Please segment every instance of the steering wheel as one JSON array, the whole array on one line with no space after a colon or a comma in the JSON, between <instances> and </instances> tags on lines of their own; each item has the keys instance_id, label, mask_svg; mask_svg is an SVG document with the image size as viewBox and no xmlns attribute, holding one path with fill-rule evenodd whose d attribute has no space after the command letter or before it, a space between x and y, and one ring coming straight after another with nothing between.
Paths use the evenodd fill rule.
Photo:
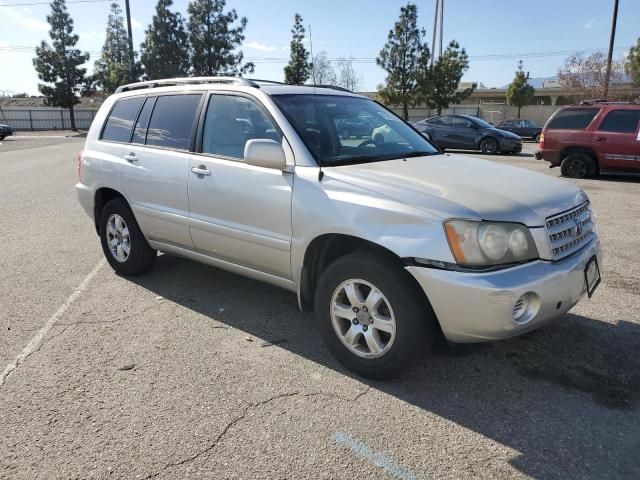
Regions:
<instances>
[{"instance_id":1,"label":"steering wheel","mask_svg":"<svg viewBox=\"0 0 640 480\"><path fill-rule=\"evenodd\" d=\"M359 148L365 146L369 144L376 146L379 145L372 139L366 139L357 146L357 148Z\"/></svg>"}]
</instances>

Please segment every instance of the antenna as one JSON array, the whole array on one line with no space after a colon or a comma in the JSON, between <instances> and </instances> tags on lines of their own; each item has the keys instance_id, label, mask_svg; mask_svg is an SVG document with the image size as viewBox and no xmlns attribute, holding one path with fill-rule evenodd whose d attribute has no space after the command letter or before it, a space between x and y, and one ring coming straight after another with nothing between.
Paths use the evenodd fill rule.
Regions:
<instances>
[{"instance_id":1,"label":"antenna","mask_svg":"<svg viewBox=\"0 0 640 480\"><path fill-rule=\"evenodd\" d=\"M316 89L315 66L313 60L313 51L312 34L311 25L309 25L309 38L310 48L312 60L312 73L313 87L314 105L317 122L320 123L318 112L317 99ZM319 170L318 177L318 181L321 182L324 176L322 169L322 160L318 159ZM320 139L318 135L318 143Z\"/></svg>"}]
</instances>

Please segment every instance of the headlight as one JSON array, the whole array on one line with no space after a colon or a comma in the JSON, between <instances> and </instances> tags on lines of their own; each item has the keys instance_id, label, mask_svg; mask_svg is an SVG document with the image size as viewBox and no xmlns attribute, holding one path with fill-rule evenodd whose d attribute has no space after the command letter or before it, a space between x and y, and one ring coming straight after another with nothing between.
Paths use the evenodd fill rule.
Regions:
<instances>
[{"instance_id":1,"label":"headlight","mask_svg":"<svg viewBox=\"0 0 640 480\"><path fill-rule=\"evenodd\" d=\"M538 253L530 232L524 225L514 223L461 220L451 220L444 223L447 238L454 257L458 265L471 267L488 266L515 263L538 258Z\"/></svg>"}]
</instances>

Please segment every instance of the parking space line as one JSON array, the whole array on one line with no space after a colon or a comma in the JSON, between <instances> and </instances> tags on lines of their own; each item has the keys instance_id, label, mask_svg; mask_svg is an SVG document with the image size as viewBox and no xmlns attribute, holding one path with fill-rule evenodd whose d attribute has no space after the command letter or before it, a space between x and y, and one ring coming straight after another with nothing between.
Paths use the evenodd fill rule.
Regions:
<instances>
[{"instance_id":1,"label":"parking space line","mask_svg":"<svg viewBox=\"0 0 640 480\"><path fill-rule=\"evenodd\" d=\"M368 460L378 467L382 468L385 472L393 476L402 480L417 480L418 477L412 472L402 468L396 464L388 457L380 452L376 452L366 444L360 440L342 432L335 432L332 436L335 443L348 447L358 457Z\"/></svg>"},{"instance_id":2,"label":"parking space line","mask_svg":"<svg viewBox=\"0 0 640 480\"><path fill-rule=\"evenodd\" d=\"M51 316L43 326L16 357L13 362L6 366L0 377L0 387L2 387L8 377L27 357L40 348L45 336L55 325L58 320L86 288L93 278L97 275L100 270L106 263L106 259L103 258L67 298L57 311Z\"/></svg>"}]
</instances>

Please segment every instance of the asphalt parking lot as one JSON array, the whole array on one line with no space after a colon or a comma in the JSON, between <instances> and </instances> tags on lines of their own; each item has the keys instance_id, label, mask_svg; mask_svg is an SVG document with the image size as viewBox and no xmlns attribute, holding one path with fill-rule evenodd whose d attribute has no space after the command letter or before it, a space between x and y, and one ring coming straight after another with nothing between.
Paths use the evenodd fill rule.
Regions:
<instances>
[{"instance_id":1,"label":"asphalt parking lot","mask_svg":"<svg viewBox=\"0 0 640 480\"><path fill-rule=\"evenodd\" d=\"M410 374L391 382L371 382L352 376L331 358L314 331L312 315L299 312L294 294L180 258L162 255L151 272L135 279L117 277L105 263L94 228L75 199L76 155L83 145L80 138L32 140L27 148L11 148L13 138L0 144L0 372L0 478L192 478L231 479L292 478L398 479L521 478L640 478L640 179L609 177L575 182L586 190L594 206L604 250L603 281L591 301L585 298L573 310L548 327L511 340L481 345L454 346L438 345ZM527 144L519 156L486 158L557 176L561 173L532 158L535 144Z\"/></svg>"}]
</instances>

